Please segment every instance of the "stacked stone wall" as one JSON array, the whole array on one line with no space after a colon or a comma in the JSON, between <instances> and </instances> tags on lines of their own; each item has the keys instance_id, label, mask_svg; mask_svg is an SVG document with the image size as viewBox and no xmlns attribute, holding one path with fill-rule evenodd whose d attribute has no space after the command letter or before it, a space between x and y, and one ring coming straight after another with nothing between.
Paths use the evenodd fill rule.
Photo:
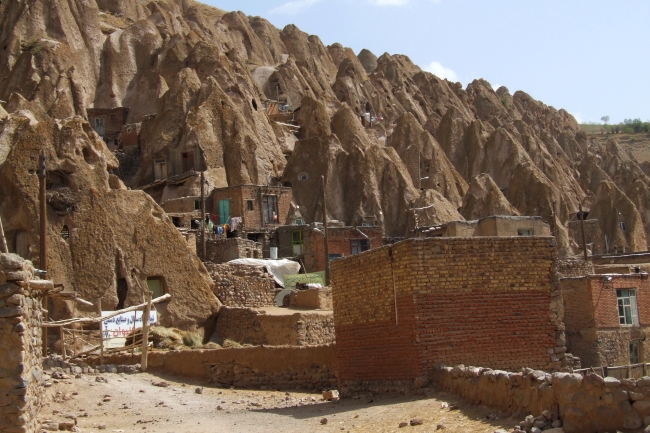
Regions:
<instances>
[{"instance_id":1,"label":"stacked stone wall","mask_svg":"<svg viewBox=\"0 0 650 433\"><path fill-rule=\"evenodd\" d=\"M559 372L550 374L538 370L526 369L516 373L486 368L466 367L461 365L454 367L440 366L433 370L432 379L438 387L454 393L475 404L484 404L508 413L517 413L522 415L529 414L540 416L544 411L548 411L560 419L565 433L620 431L635 431L650 421L650 377L620 380L610 377L604 379L596 374L591 374L584 377L580 374Z\"/></svg>"},{"instance_id":2,"label":"stacked stone wall","mask_svg":"<svg viewBox=\"0 0 650 433\"><path fill-rule=\"evenodd\" d=\"M305 311L281 314L268 314L264 311L247 308L236 308L222 307L217 318L216 333L222 340L228 339L242 344L261 345L279 345L302 346L329 344L334 342L334 327L332 313Z\"/></svg>"},{"instance_id":3,"label":"stacked stone wall","mask_svg":"<svg viewBox=\"0 0 650 433\"><path fill-rule=\"evenodd\" d=\"M14 254L0 254L0 432L32 432L38 429L37 413L42 403L43 386L41 325L42 317L39 300L18 284L35 279L35 270L31 263Z\"/></svg>"},{"instance_id":4,"label":"stacked stone wall","mask_svg":"<svg viewBox=\"0 0 650 433\"><path fill-rule=\"evenodd\" d=\"M526 366L559 371L565 364L566 345L562 317L562 301L553 267L555 256L555 240L548 237L514 237L510 238L438 238L412 239L332 262L333 301L339 371L342 384L351 391L385 386L392 381L426 382L428 374L436 363L470 362L495 368L520 368Z\"/></svg>"},{"instance_id":5,"label":"stacked stone wall","mask_svg":"<svg viewBox=\"0 0 650 433\"><path fill-rule=\"evenodd\" d=\"M556 261L556 270L557 274L561 277L579 277L592 274L594 273L594 266L592 261L587 261L576 259L563 259Z\"/></svg>"},{"instance_id":6,"label":"stacked stone wall","mask_svg":"<svg viewBox=\"0 0 650 433\"><path fill-rule=\"evenodd\" d=\"M215 284L214 293L224 306L233 307L262 307L275 305L275 282L272 276L266 272L265 267L258 267L243 265L237 265L206 263L205 265Z\"/></svg>"}]
</instances>

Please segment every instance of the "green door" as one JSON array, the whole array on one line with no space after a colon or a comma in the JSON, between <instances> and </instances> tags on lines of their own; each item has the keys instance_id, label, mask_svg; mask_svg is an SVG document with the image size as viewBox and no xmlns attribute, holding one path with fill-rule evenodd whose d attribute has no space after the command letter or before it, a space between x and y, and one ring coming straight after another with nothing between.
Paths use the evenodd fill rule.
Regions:
<instances>
[{"instance_id":1,"label":"green door","mask_svg":"<svg viewBox=\"0 0 650 433\"><path fill-rule=\"evenodd\" d=\"M163 286L161 278L157 277L151 277L147 279L147 284L148 288L152 293L152 298L154 299L164 295Z\"/></svg>"},{"instance_id":2,"label":"green door","mask_svg":"<svg viewBox=\"0 0 650 433\"><path fill-rule=\"evenodd\" d=\"M228 199L224 200L220 200L219 202L219 206L220 224L226 224L228 223L230 218L229 201Z\"/></svg>"}]
</instances>

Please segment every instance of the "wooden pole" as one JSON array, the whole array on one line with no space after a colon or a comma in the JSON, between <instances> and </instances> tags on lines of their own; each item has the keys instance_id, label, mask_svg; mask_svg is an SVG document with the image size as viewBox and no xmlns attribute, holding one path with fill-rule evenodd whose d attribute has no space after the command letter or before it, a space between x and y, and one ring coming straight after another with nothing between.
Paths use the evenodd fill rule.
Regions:
<instances>
[{"instance_id":1,"label":"wooden pole","mask_svg":"<svg viewBox=\"0 0 650 433\"><path fill-rule=\"evenodd\" d=\"M147 304L144 311L142 318L143 323L142 330L142 348L141 369L144 373L148 367L148 361L147 357L148 349L149 315L150 316L152 296L152 292L146 289L145 294ZM134 344L135 342L135 335L134 337Z\"/></svg>"},{"instance_id":2,"label":"wooden pole","mask_svg":"<svg viewBox=\"0 0 650 433\"><path fill-rule=\"evenodd\" d=\"M584 257L585 261L588 261L588 257L586 239L584 223L584 215L582 209L582 204L580 201L579 205L579 209L581 225L582 238Z\"/></svg>"},{"instance_id":3,"label":"wooden pole","mask_svg":"<svg viewBox=\"0 0 650 433\"><path fill-rule=\"evenodd\" d=\"M327 286L331 285L330 284L330 269L329 254L328 231L327 216L326 193L326 185L325 178L326 177L322 176L322 189L323 211L324 237L324 245L325 267L325 281Z\"/></svg>"},{"instance_id":4,"label":"wooden pole","mask_svg":"<svg viewBox=\"0 0 650 433\"><path fill-rule=\"evenodd\" d=\"M9 253L4 232L1 217L0 220L0 252L5 253Z\"/></svg>"},{"instance_id":5,"label":"wooden pole","mask_svg":"<svg viewBox=\"0 0 650 433\"><path fill-rule=\"evenodd\" d=\"M202 226L201 224L202 230L202 258L205 262L207 260L206 241L206 219L205 214L206 216L205 207L205 184L204 173L202 170L200 174L201 190L201 216Z\"/></svg>"},{"instance_id":6,"label":"wooden pole","mask_svg":"<svg viewBox=\"0 0 650 433\"><path fill-rule=\"evenodd\" d=\"M99 325L100 331L100 365L103 365L104 347L104 334L103 327L104 323L100 321ZM101 297L97 299L96 303L98 316L101 317L102 313L102 301Z\"/></svg>"},{"instance_id":7,"label":"wooden pole","mask_svg":"<svg viewBox=\"0 0 650 433\"><path fill-rule=\"evenodd\" d=\"M46 202L46 181L45 154L40 154L39 181L39 196L40 230L40 261L39 266L42 271L47 271L47 245ZM47 356L48 340L48 331L46 327L42 331L42 344L43 356ZM48 321L49 311L49 303L47 295L42 300L43 304L42 306L45 311L44 314L44 321Z\"/></svg>"},{"instance_id":8,"label":"wooden pole","mask_svg":"<svg viewBox=\"0 0 650 433\"><path fill-rule=\"evenodd\" d=\"M66 360L66 355L65 338L64 327L62 326L58 329L60 329L61 340L62 344L62 354L63 360Z\"/></svg>"}]
</instances>

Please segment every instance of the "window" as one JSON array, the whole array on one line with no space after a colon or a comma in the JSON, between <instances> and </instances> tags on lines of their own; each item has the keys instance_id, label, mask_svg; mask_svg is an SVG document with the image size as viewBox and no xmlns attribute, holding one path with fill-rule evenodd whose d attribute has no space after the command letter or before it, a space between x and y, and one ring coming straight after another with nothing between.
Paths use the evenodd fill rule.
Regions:
<instances>
[{"instance_id":1,"label":"window","mask_svg":"<svg viewBox=\"0 0 650 433\"><path fill-rule=\"evenodd\" d=\"M534 230L530 229L518 229L518 236L534 236Z\"/></svg>"},{"instance_id":2,"label":"window","mask_svg":"<svg viewBox=\"0 0 650 433\"><path fill-rule=\"evenodd\" d=\"M306 181L308 178L308 174L305 172L298 174L298 179L301 181Z\"/></svg>"},{"instance_id":3,"label":"window","mask_svg":"<svg viewBox=\"0 0 650 433\"><path fill-rule=\"evenodd\" d=\"M149 289L152 293L152 299L154 299L164 295L164 288L163 281L161 277L147 277L147 285Z\"/></svg>"},{"instance_id":4,"label":"window","mask_svg":"<svg viewBox=\"0 0 650 433\"><path fill-rule=\"evenodd\" d=\"M626 230L626 226L625 222L620 222L620 225L621 231L625 232Z\"/></svg>"},{"instance_id":5,"label":"window","mask_svg":"<svg viewBox=\"0 0 650 433\"><path fill-rule=\"evenodd\" d=\"M640 361L640 345L639 341L630 341L629 345L630 357L630 364L638 364Z\"/></svg>"},{"instance_id":6,"label":"window","mask_svg":"<svg viewBox=\"0 0 650 433\"><path fill-rule=\"evenodd\" d=\"M342 254L338 254L338 253L336 254L329 254L329 260L330 262L338 258L341 258L342 256Z\"/></svg>"},{"instance_id":7,"label":"window","mask_svg":"<svg viewBox=\"0 0 650 433\"><path fill-rule=\"evenodd\" d=\"M156 181L166 179L167 177L167 169L166 160L164 159L155 159L154 162L154 173L155 179Z\"/></svg>"},{"instance_id":8,"label":"window","mask_svg":"<svg viewBox=\"0 0 650 433\"><path fill-rule=\"evenodd\" d=\"M293 252L294 256L302 255L303 253L303 232L304 231L301 230L297 231L292 231L292 244Z\"/></svg>"},{"instance_id":9,"label":"window","mask_svg":"<svg viewBox=\"0 0 650 433\"><path fill-rule=\"evenodd\" d=\"M105 132L104 125L104 119L102 118L95 118L94 126L94 130L98 133L97 134L103 137Z\"/></svg>"},{"instance_id":10,"label":"window","mask_svg":"<svg viewBox=\"0 0 650 433\"><path fill-rule=\"evenodd\" d=\"M630 325L639 324L636 293L636 289L620 289L616 291L618 304L619 316L619 321L621 325Z\"/></svg>"},{"instance_id":11,"label":"window","mask_svg":"<svg viewBox=\"0 0 650 433\"><path fill-rule=\"evenodd\" d=\"M370 243L368 239L353 239L355 240L351 240L351 254L353 255L370 249Z\"/></svg>"},{"instance_id":12,"label":"window","mask_svg":"<svg viewBox=\"0 0 650 433\"><path fill-rule=\"evenodd\" d=\"M61 232L61 235L63 239L69 239L70 235L70 231L67 225L64 225Z\"/></svg>"},{"instance_id":13,"label":"window","mask_svg":"<svg viewBox=\"0 0 650 433\"><path fill-rule=\"evenodd\" d=\"M182 153L182 165L183 173L194 171L195 167L194 166L194 153L192 152L184 152L186 153Z\"/></svg>"},{"instance_id":14,"label":"window","mask_svg":"<svg viewBox=\"0 0 650 433\"><path fill-rule=\"evenodd\" d=\"M201 201L199 200L195 200L194 203L194 210L200 210L201 208Z\"/></svg>"},{"instance_id":15,"label":"window","mask_svg":"<svg viewBox=\"0 0 650 433\"><path fill-rule=\"evenodd\" d=\"M180 227L181 225L181 218L176 216L174 217L172 217L172 222L175 227Z\"/></svg>"},{"instance_id":16,"label":"window","mask_svg":"<svg viewBox=\"0 0 650 433\"><path fill-rule=\"evenodd\" d=\"M246 200L247 208L248 211L253 211L254 209L254 201L252 200Z\"/></svg>"},{"instance_id":17,"label":"window","mask_svg":"<svg viewBox=\"0 0 650 433\"><path fill-rule=\"evenodd\" d=\"M263 200L264 224L275 224L279 223L278 215L277 196L273 195L268 195L263 196Z\"/></svg>"}]
</instances>

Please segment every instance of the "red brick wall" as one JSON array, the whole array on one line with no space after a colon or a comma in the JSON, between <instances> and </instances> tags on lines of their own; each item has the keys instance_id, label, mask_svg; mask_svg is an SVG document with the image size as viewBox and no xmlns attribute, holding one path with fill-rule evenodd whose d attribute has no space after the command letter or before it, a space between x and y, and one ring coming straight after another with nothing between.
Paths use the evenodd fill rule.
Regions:
<instances>
[{"instance_id":1,"label":"red brick wall","mask_svg":"<svg viewBox=\"0 0 650 433\"><path fill-rule=\"evenodd\" d=\"M128 113L128 108L120 107L115 108L91 108L87 109L88 120L92 128L95 128L95 118L103 118L105 131L104 138L106 140L113 140L117 139L121 131L122 127L126 122L126 117Z\"/></svg>"},{"instance_id":2,"label":"red brick wall","mask_svg":"<svg viewBox=\"0 0 650 433\"><path fill-rule=\"evenodd\" d=\"M304 261L307 272L325 271L324 238L324 229L320 228L320 232L313 230L305 230L303 235L304 247ZM328 232L328 240L329 254L341 254L343 258L351 255L351 240L356 239L366 239L353 227L329 227ZM360 230L369 237L371 249L380 247L384 244L380 227L359 227Z\"/></svg>"},{"instance_id":3,"label":"red brick wall","mask_svg":"<svg viewBox=\"0 0 650 433\"><path fill-rule=\"evenodd\" d=\"M365 380L376 381L415 379L427 373L437 363L455 364L460 363L496 368L518 369L524 366L541 369L559 369L560 361L553 362L546 350L556 347L556 326L551 320L551 292L556 289L552 271L555 254L554 239L546 237L497 238L434 238L412 239L332 262L332 279L339 375L341 382Z\"/></svg>"},{"instance_id":4,"label":"red brick wall","mask_svg":"<svg viewBox=\"0 0 650 433\"><path fill-rule=\"evenodd\" d=\"M641 325L650 325L650 287L647 276L643 275L629 274L631 275L616 275L612 277L612 281L607 281L605 276L589 277L589 284L593 301L595 324L597 328L620 327L618 311L616 289L637 288L637 298L639 321Z\"/></svg>"}]
</instances>

